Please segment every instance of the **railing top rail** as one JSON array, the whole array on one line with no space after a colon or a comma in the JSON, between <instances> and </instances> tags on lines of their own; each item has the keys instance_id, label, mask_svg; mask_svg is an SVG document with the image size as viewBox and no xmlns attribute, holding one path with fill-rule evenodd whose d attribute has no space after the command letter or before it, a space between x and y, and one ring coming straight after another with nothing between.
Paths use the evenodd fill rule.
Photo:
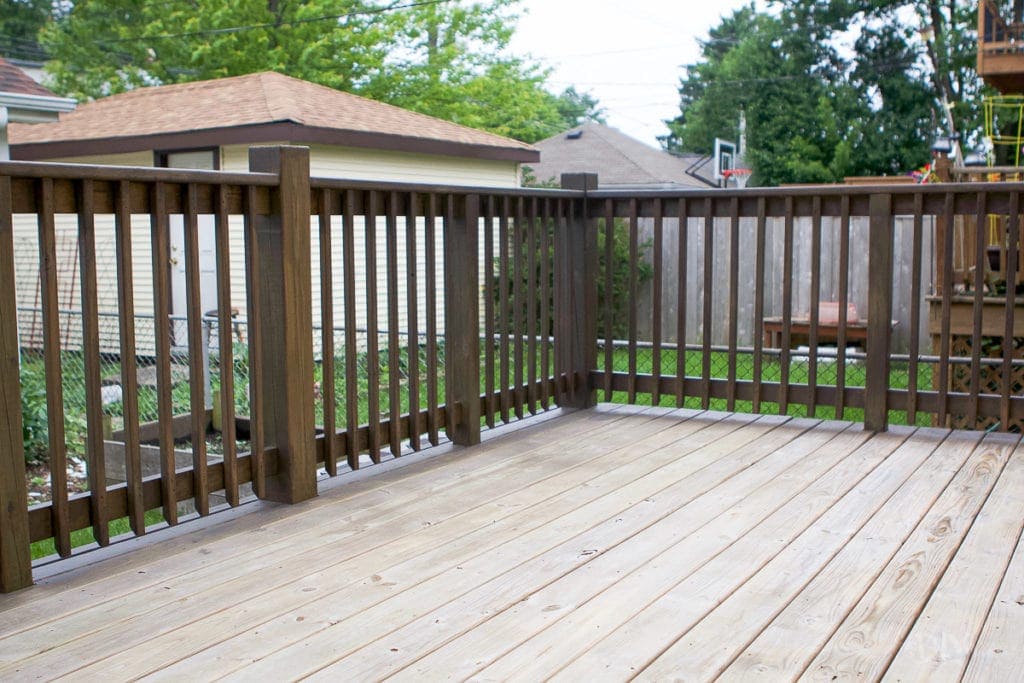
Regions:
<instances>
[{"instance_id":1,"label":"railing top rail","mask_svg":"<svg viewBox=\"0 0 1024 683\"><path fill-rule=\"evenodd\" d=\"M115 181L126 180L140 182L193 183L216 185L275 186L280 182L277 174L143 167L119 166L102 166L87 164L78 164L46 162L0 161L0 175L18 178L86 179L102 181Z\"/></svg>"},{"instance_id":2,"label":"railing top rail","mask_svg":"<svg viewBox=\"0 0 1024 683\"><path fill-rule=\"evenodd\" d=\"M478 195L565 198L580 198L585 195L582 191L567 190L556 188L540 188L522 187L516 188L442 185L425 183L398 183L369 180L360 180L314 177L309 180L312 189L355 190L373 190L389 192L410 192L430 194Z\"/></svg>"},{"instance_id":3,"label":"railing top rail","mask_svg":"<svg viewBox=\"0 0 1024 683\"><path fill-rule=\"evenodd\" d=\"M933 183L916 185L900 183L869 185L816 185L785 187L730 189L699 188L679 190L627 190L599 189L588 193L589 199L616 199L705 198L709 197L717 199L767 197L771 198L828 196L835 197L847 196L864 197L878 194L899 195L928 195L993 193L1024 192L1024 182L986 182L982 183Z\"/></svg>"}]
</instances>

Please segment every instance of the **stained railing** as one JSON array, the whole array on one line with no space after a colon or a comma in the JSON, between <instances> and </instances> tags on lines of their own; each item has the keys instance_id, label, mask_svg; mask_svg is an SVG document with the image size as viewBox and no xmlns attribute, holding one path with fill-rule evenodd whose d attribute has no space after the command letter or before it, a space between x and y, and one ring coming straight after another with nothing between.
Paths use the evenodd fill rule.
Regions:
<instances>
[{"instance_id":1,"label":"stained railing","mask_svg":"<svg viewBox=\"0 0 1024 683\"><path fill-rule=\"evenodd\" d=\"M594 175L566 176L561 190L463 188L309 179L308 151L298 148L253 149L250 174L0 163L0 561L4 591L31 583L30 543L53 539L55 554L67 557L80 542L104 545L123 530L137 535L255 497L293 503L315 496L318 476L334 476L448 441L467 446L480 441L481 430L557 407L585 407L604 400L744 411L804 414L862 421L873 430L898 422L1017 430L1024 421L1024 322L1011 284L1018 280L1021 183L637 192L598 191ZM24 483L26 453L53 472L52 500L28 508ZM88 476L81 493L68 494L67 465L85 461ZM997 239L1006 258L992 268L990 239ZM80 418L68 411L71 390L85 408ZM997 228L966 232L969 223Z\"/></svg>"},{"instance_id":2,"label":"stained railing","mask_svg":"<svg viewBox=\"0 0 1024 683\"><path fill-rule=\"evenodd\" d=\"M606 296L600 358L592 377L604 400L640 401L731 410L792 413L862 420L872 429L883 429L892 421L1020 431L1024 415L1021 348L1024 334L1015 286L1019 257L1021 183L983 183L922 186L796 188L690 193L597 191L588 194L588 214L598 219L610 263L616 230L628 247L627 272L601 272L608 290L619 276L628 314L616 335L612 328L617 298ZM991 263L991 238L1007 256L1000 264ZM993 231L968 228L993 225Z\"/></svg>"}]
</instances>

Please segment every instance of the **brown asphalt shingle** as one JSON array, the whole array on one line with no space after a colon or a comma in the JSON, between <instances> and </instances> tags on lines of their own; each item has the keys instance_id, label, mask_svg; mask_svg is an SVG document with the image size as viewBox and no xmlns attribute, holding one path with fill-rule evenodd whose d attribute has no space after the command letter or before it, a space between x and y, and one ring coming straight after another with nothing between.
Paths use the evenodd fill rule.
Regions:
<instances>
[{"instance_id":1,"label":"brown asphalt shingle","mask_svg":"<svg viewBox=\"0 0 1024 683\"><path fill-rule=\"evenodd\" d=\"M62 115L59 123L28 126L12 125L10 135L12 144L112 139L227 128L282 122L290 122L313 128L400 136L440 142L533 151L531 146L508 138L477 130L273 72L265 72L244 76L140 89L83 104L73 112Z\"/></svg>"},{"instance_id":2,"label":"brown asphalt shingle","mask_svg":"<svg viewBox=\"0 0 1024 683\"><path fill-rule=\"evenodd\" d=\"M57 97L53 92L33 80L18 67L0 57L0 92L47 97Z\"/></svg>"}]
</instances>

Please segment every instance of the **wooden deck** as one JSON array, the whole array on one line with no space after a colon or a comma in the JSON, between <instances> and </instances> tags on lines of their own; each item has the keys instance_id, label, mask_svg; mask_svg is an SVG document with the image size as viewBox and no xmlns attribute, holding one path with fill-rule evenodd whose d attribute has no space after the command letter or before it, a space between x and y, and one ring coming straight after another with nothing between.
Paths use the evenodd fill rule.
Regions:
<instances>
[{"instance_id":1,"label":"wooden deck","mask_svg":"<svg viewBox=\"0 0 1024 683\"><path fill-rule=\"evenodd\" d=\"M872 437L856 424L605 406L528 424L471 449L460 449L333 485L312 501L292 507L258 503L256 513L226 513L232 523L205 522L131 541L132 553L104 552L23 592L0 597L0 681L57 678L121 680L149 675L163 680L279 680L310 676L324 680L408 679L710 679L785 679L799 677L847 680L1019 680L1024 670L1024 453L1014 435L899 428Z\"/></svg>"}]
</instances>

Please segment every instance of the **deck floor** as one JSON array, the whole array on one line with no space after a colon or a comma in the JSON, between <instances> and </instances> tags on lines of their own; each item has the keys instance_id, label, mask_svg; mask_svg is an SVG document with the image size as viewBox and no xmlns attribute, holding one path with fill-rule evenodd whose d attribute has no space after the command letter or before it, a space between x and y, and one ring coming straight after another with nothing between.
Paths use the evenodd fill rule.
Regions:
<instances>
[{"instance_id":1,"label":"deck floor","mask_svg":"<svg viewBox=\"0 0 1024 683\"><path fill-rule=\"evenodd\" d=\"M294 507L263 505L230 521L152 534L129 552L103 552L20 593L0 597L0 680L80 679L246 680L491 679L762 679L1021 680L1024 663L1024 452L1013 435L902 428L872 436L856 425L795 419L604 406L526 425L485 442L331 487L313 501Z\"/></svg>"}]
</instances>

